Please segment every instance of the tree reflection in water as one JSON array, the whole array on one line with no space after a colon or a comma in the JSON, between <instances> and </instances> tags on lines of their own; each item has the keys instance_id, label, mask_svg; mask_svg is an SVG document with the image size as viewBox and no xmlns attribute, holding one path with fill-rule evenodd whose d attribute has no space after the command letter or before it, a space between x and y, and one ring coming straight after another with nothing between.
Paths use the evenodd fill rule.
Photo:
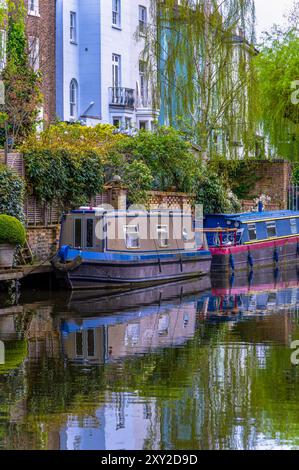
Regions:
<instances>
[{"instance_id":1,"label":"tree reflection in water","mask_svg":"<svg viewBox=\"0 0 299 470\"><path fill-rule=\"evenodd\" d=\"M143 294L145 300L140 304L140 295L134 300L132 294L122 299L122 309L116 299L64 299L59 301L47 300L21 303L21 310L10 315L6 308L5 315L0 315L0 339L6 343L7 363L0 367L0 447L7 449L54 449L61 448L84 449L231 449L276 448L299 448L299 369L290 363L290 341L299 338L298 316L299 292L296 278L268 286L268 291L255 285L248 293L225 288L217 292L192 292L180 287L169 292L166 288L158 289L159 300L155 299L153 292Z\"/></svg>"}]
</instances>

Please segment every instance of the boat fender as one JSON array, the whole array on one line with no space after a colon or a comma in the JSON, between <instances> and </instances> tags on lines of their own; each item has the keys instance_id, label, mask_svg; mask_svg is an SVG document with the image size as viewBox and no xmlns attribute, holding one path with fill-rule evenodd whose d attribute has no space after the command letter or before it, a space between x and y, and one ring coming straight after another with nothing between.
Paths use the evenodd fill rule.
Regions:
<instances>
[{"instance_id":1,"label":"boat fender","mask_svg":"<svg viewBox=\"0 0 299 470\"><path fill-rule=\"evenodd\" d=\"M274 253L274 260L277 264L279 261L279 255L278 250L279 249L275 248Z\"/></svg>"},{"instance_id":2,"label":"boat fender","mask_svg":"<svg viewBox=\"0 0 299 470\"><path fill-rule=\"evenodd\" d=\"M63 272L67 272L75 270L78 267L82 264L82 258L81 256L77 256L73 261L66 263L61 262L58 256L56 256L52 261L52 263L53 267L59 271Z\"/></svg>"},{"instance_id":3,"label":"boat fender","mask_svg":"<svg viewBox=\"0 0 299 470\"><path fill-rule=\"evenodd\" d=\"M254 264L252 255L249 251L248 254L248 263L251 268L253 268Z\"/></svg>"},{"instance_id":4,"label":"boat fender","mask_svg":"<svg viewBox=\"0 0 299 470\"><path fill-rule=\"evenodd\" d=\"M231 253L230 255L230 268L231 266L232 270L235 270L235 264L234 257Z\"/></svg>"}]
</instances>

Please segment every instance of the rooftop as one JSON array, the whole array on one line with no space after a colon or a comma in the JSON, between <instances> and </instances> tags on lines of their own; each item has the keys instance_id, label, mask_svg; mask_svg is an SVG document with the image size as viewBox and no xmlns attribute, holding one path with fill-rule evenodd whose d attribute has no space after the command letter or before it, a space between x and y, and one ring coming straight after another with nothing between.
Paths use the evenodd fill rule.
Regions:
<instances>
[{"instance_id":1,"label":"rooftop","mask_svg":"<svg viewBox=\"0 0 299 470\"><path fill-rule=\"evenodd\" d=\"M299 211L281 210L279 211L269 211L257 212L253 212L234 214L215 214L215 217L224 217L225 219L243 221L245 222L250 220L273 219L289 218L294 217L299 217Z\"/></svg>"}]
</instances>

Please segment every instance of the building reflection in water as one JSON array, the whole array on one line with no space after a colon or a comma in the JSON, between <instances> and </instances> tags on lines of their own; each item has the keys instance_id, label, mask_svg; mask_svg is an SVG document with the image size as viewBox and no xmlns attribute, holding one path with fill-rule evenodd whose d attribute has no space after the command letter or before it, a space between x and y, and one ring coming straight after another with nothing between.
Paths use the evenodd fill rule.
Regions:
<instances>
[{"instance_id":1,"label":"building reflection in water","mask_svg":"<svg viewBox=\"0 0 299 470\"><path fill-rule=\"evenodd\" d=\"M0 448L103 449L187 449L272 447L276 440L267 434L271 425L275 431L281 422L278 406L273 407L273 382L280 379L281 408L297 403L299 379L289 365L289 345L298 330L299 292L297 270L283 272L265 272L229 280L214 279L211 287L207 281L179 284L103 297L89 297L85 294L75 293L68 300L24 302L19 306L0 310L0 339L14 352L4 370L0 369L0 398L5 409L0 420L0 437ZM290 422L288 432L299 431L294 422Z\"/></svg>"}]
</instances>

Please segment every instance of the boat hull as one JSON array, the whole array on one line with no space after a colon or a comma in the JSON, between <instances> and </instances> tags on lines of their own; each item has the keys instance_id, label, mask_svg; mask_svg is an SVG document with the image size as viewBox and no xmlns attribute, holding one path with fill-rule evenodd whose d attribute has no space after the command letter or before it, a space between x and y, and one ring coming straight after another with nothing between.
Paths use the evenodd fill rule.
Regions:
<instances>
[{"instance_id":1,"label":"boat hull","mask_svg":"<svg viewBox=\"0 0 299 470\"><path fill-rule=\"evenodd\" d=\"M66 270L56 269L56 276L63 286L72 290L114 288L133 288L166 283L179 280L203 276L210 272L211 264L211 255L207 252L204 254L196 254L192 256L178 255L161 258L143 260L121 261L82 259L82 262L72 270Z\"/></svg>"},{"instance_id":2,"label":"boat hull","mask_svg":"<svg viewBox=\"0 0 299 470\"><path fill-rule=\"evenodd\" d=\"M285 239L270 241L232 247L215 248L211 247L210 249L212 256L212 265L211 270L214 272L229 272L241 270L252 270L261 267L278 266L299 261L299 241L295 238Z\"/></svg>"}]
</instances>

